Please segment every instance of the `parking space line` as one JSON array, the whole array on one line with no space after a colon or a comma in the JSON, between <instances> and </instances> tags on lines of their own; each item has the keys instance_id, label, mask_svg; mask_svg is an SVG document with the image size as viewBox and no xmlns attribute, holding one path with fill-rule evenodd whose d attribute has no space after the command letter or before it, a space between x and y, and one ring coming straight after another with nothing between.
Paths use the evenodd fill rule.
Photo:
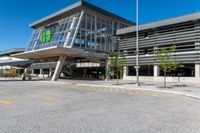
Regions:
<instances>
[{"instance_id":1,"label":"parking space line","mask_svg":"<svg viewBox=\"0 0 200 133\"><path fill-rule=\"evenodd\" d=\"M6 100L0 100L0 104L4 104L7 105L11 104L11 102Z\"/></svg>"},{"instance_id":2,"label":"parking space line","mask_svg":"<svg viewBox=\"0 0 200 133\"><path fill-rule=\"evenodd\" d=\"M42 98L45 100L54 100L55 98L51 96L43 96Z\"/></svg>"}]
</instances>

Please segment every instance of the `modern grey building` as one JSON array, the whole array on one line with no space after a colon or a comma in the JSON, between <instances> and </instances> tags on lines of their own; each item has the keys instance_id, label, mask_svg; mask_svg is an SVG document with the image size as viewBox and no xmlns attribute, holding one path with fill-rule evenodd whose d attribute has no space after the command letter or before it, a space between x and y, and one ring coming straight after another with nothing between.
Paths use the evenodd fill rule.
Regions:
<instances>
[{"instance_id":1,"label":"modern grey building","mask_svg":"<svg viewBox=\"0 0 200 133\"><path fill-rule=\"evenodd\" d=\"M36 60L40 60L52 62L52 66L45 67L48 69L47 71L52 77L53 82L58 79L61 73L66 76L70 77L91 78L99 78L99 75L103 75L103 69L105 68L106 60L109 54L110 53L118 49L117 44L114 39L114 36L117 29L133 26L134 23L121 17L104 10L91 4L84 1L80 1L76 3L65 8L39 20L29 25L33 30L32 34L28 43L28 46L25 52L17 54L11 55L14 57L24 59ZM36 71L40 73L37 69L32 71ZM30 69L31 67L26 68ZM45 64L41 65L45 66Z\"/></svg>"},{"instance_id":2,"label":"modern grey building","mask_svg":"<svg viewBox=\"0 0 200 133\"><path fill-rule=\"evenodd\" d=\"M162 76L163 72L159 70L158 64L155 62L154 53L157 49L174 45L176 45L176 49L174 54L170 57L175 59L179 63L184 65L184 67L180 68L176 71L166 74L169 76L168 80L175 81L181 76L181 80L190 81L198 81L200 76L200 12L190 14L176 17L139 25L139 61L140 69L139 74L140 72L141 79L156 80L161 80L160 76ZM131 27L125 28L117 30L117 35L120 39L119 40L119 50L125 55L126 59L126 65L124 68L124 79L135 79L135 68L134 68L136 61L136 29L135 25Z\"/></svg>"}]
</instances>

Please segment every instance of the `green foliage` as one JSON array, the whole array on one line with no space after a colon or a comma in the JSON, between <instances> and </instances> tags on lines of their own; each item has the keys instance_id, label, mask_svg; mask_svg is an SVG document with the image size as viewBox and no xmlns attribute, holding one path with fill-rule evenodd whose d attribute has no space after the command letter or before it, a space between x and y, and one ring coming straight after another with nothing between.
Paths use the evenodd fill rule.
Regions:
<instances>
[{"instance_id":1,"label":"green foliage","mask_svg":"<svg viewBox=\"0 0 200 133\"><path fill-rule=\"evenodd\" d=\"M165 72L169 72L174 71L179 67L182 67L182 65L179 65L176 61L176 60L171 58L173 55L175 51L176 47L174 44L173 46L169 47L165 47L157 50L154 56L155 56L156 61L159 65L160 69Z\"/></svg>"},{"instance_id":2,"label":"green foliage","mask_svg":"<svg viewBox=\"0 0 200 133\"><path fill-rule=\"evenodd\" d=\"M125 59L123 55L118 51L116 52L114 52L109 56L108 61L109 67L106 71L106 76L111 76L109 75L115 76L117 77L117 81L118 83L119 73L120 75L123 71L123 67L125 64Z\"/></svg>"},{"instance_id":3,"label":"green foliage","mask_svg":"<svg viewBox=\"0 0 200 133\"><path fill-rule=\"evenodd\" d=\"M108 77L113 75L113 73L110 68L107 68L105 71L105 75L107 79Z\"/></svg>"},{"instance_id":4,"label":"green foliage","mask_svg":"<svg viewBox=\"0 0 200 133\"><path fill-rule=\"evenodd\" d=\"M166 73L168 72L175 71L177 68L182 67L184 66L179 64L175 61L177 60L172 58L172 57L175 51L176 47L175 45L174 45L170 47L166 47L159 49L158 48L154 55L156 62L159 66L159 67L163 72L164 70L164 87L166 87Z\"/></svg>"}]
</instances>

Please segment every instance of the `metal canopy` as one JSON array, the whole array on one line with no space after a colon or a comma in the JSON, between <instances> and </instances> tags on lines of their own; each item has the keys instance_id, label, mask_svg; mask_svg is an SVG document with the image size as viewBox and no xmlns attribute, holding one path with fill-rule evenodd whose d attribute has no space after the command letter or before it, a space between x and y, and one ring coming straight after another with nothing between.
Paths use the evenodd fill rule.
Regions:
<instances>
[{"instance_id":1,"label":"metal canopy","mask_svg":"<svg viewBox=\"0 0 200 133\"><path fill-rule=\"evenodd\" d=\"M50 59L53 58L53 59L57 57L57 58L62 55L64 55L70 57L84 57L82 58L87 57L85 58L90 57L101 58L103 59L107 57L107 55L106 54L91 52L85 51L84 49L72 48L66 48L55 46L56 47L51 47L37 50L24 52L24 53L15 54L11 55L13 57L23 59L48 59L46 58Z\"/></svg>"}]
</instances>

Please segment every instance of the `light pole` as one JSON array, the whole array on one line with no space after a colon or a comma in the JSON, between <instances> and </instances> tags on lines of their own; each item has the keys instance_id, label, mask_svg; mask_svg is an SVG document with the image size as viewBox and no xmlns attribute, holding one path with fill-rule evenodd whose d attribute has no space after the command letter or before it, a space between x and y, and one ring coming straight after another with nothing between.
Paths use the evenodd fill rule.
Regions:
<instances>
[{"instance_id":1,"label":"light pole","mask_svg":"<svg viewBox=\"0 0 200 133\"><path fill-rule=\"evenodd\" d=\"M137 82L136 80L136 86L140 86L139 79L139 45L138 47L139 43L139 38L138 40L139 36L139 31L138 33L139 27L139 16L138 18L139 14L139 12L138 14L139 10L138 7L139 9L138 4L139 6L138 2L139 4L138 0L136 0L136 67L135 65L136 72L136 76L137 80L136 78Z\"/></svg>"}]
</instances>

